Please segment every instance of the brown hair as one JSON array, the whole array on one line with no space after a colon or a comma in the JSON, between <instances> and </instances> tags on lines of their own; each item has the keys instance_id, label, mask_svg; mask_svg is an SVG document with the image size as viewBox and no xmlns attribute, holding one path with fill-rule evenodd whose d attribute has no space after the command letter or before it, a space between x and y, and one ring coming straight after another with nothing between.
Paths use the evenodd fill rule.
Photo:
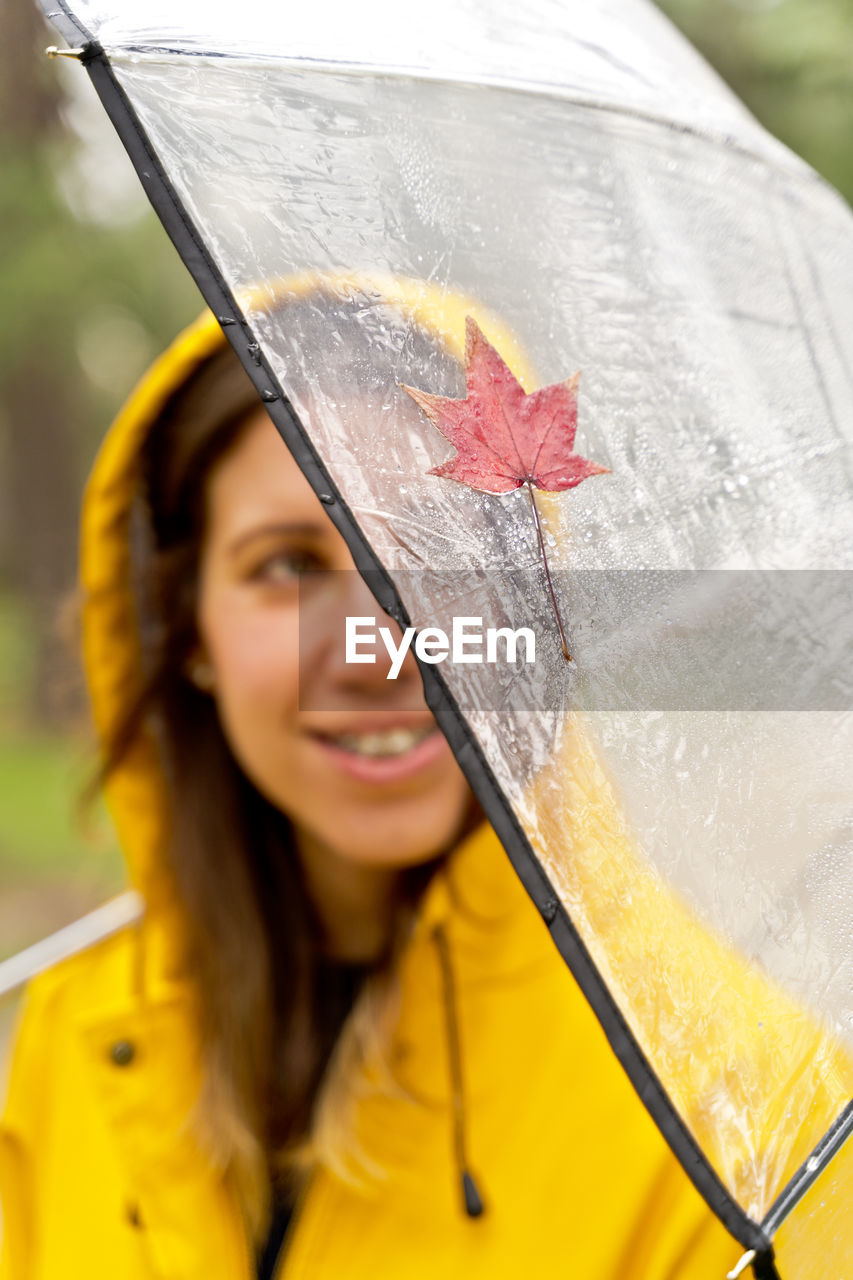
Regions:
<instances>
[{"instance_id":1,"label":"brown hair","mask_svg":"<svg viewBox=\"0 0 853 1280\"><path fill-rule=\"evenodd\" d=\"M205 526L205 485L212 468L228 453L258 406L257 395L231 349L225 345L176 391L152 427L140 458L139 511L132 532L143 657L142 687L107 746L104 778L118 768L141 734L150 733L156 742L169 796L171 874L186 923L188 968L198 993L205 1081L198 1119L211 1155L235 1181L249 1222L256 1234L263 1228L271 1185L293 1176L311 1135L320 1084L353 999L353 974L322 962L319 920L303 881L288 819L259 793L234 759L221 729L214 700L194 686L187 674L196 645L196 581ZM435 864L401 872L396 934L373 973L385 972ZM365 367L356 343L346 342L347 358L334 376L337 383L351 378L353 361ZM432 360L436 341L425 335ZM451 382L459 366L449 357Z\"/></svg>"}]
</instances>

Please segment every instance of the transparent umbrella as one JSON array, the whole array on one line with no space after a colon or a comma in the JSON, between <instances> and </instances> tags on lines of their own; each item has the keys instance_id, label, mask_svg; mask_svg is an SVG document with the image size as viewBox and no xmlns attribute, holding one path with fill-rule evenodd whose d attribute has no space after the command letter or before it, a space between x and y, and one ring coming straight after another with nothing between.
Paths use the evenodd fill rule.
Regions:
<instances>
[{"instance_id":1,"label":"transparent umbrella","mask_svg":"<svg viewBox=\"0 0 853 1280\"><path fill-rule=\"evenodd\" d=\"M89 72L156 209L384 610L405 627L443 629L449 644L417 647L430 703L507 852L644 1102L697 1187L763 1277L849 1276L853 1109L853 678L851 637L853 369L853 217L837 195L757 124L646 0L429 1L250 5L52 0L48 15ZM515 660L453 660L453 618L518 632Z\"/></svg>"}]
</instances>

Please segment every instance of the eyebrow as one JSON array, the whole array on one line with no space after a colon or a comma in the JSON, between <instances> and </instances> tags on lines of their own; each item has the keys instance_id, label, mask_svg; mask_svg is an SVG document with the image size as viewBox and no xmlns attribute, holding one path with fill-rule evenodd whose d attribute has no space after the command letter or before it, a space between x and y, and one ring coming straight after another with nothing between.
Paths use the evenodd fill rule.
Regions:
<instances>
[{"instance_id":1,"label":"eyebrow","mask_svg":"<svg viewBox=\"0 0 853 1280\"><path fill-rule=\"evenodd\" d=\"M238 552L247 544L257 539L287 536L321 536L324 530L319 522L301 521L303 522L272 522L253 527L237 537L228 547L229 553L233 554Z\"/></svg>"}]
</instances>

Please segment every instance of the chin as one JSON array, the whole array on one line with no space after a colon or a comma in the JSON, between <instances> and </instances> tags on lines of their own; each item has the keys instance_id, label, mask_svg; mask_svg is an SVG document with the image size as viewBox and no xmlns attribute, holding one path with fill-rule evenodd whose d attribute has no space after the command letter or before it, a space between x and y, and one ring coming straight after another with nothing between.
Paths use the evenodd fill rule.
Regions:
<instances>
[{"instance_id":1,"label":"chin","mask_svg":"<svg viewBox=\"0 0 853 1280\"><path fill-rule=\"evenodd\" d=\"M398 836L385 837L380 831L368 841L364 837L364 830L349 840L342 839L341 832L337 832L333 840L324 841L321 834L318 838L340 861L367 867L402 868L426 864L451 850L456 842L454 826L452 833L436 834L435 838L424 838L423 833L417 838L407 840Z\"/></svg>"},{"instance_id":2,"label":"chin","mask_svg":"<svg viewBox=\"0 0 853 1280\"><path fill-rule=\"evenodd\" d=\"M334 827L325 832L321 826L313 825L314 839L342 861L355 865L391 868L401 868L425 864L451 851L467 828L467 819L471 809L471 795L467 792L448 805L445 814L438 814L435 796L427 805L413 805L411 812L394 812L393 805L371 806L369 811L351 817L348 822L339 812Z\"/></svg>"}]
</instances>

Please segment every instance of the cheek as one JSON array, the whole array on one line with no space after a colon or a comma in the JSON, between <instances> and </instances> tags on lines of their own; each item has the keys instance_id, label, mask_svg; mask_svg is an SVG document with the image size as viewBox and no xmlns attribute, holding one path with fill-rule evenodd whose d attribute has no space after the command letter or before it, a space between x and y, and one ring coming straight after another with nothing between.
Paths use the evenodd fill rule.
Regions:
<instances>
[{"instance_id":1,"label":"cheek","mask_svg":"<svg viewBox=\"0 0 853 1280\"><path fill-rule=\"evenodd\" d=\"M204 603L199 619L199 629L215 677L217 700L227 725L249 733L254 722L259 727L272 716L280 723L282 716L295 712L298 706L298 616L295 609L275 608L242 599L239 592L210 593Z\"/></svg>"}]
</instances>

